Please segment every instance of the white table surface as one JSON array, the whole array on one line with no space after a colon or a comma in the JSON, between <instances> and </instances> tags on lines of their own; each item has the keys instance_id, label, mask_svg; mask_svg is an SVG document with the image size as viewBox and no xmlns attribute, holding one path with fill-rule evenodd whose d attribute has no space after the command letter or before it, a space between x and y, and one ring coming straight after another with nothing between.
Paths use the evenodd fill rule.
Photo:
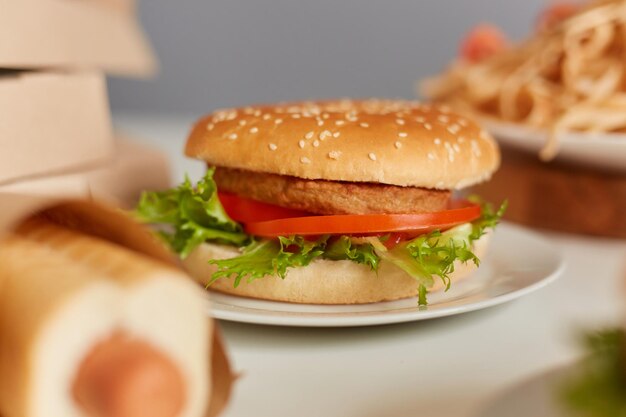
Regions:
<instances>
[{"instance_id":1,"label":"white table surface","mask_svg":"<svg viewBox=\"0 0 626 417\"><path fill-rule=\"evenodd\" d=\"M316 329L260 326L220 322L235 371L242 373L225 417L327 417L474 416L484 403L508 386L528 377L573 360L580 354L575 340L581 329L614 324L622 317L626 300L626 242L622 241L540 232L563 252L567 263L564 276L552 285L512 303L478 312L425 322L362 328ZM180 181L186 171L194 180L202 175L205 165L182 158L182 147L194 117L154 116L117 114L114 121L120 129L167 152L171 157L174 181Z\"/></svg>"}]
</instances>

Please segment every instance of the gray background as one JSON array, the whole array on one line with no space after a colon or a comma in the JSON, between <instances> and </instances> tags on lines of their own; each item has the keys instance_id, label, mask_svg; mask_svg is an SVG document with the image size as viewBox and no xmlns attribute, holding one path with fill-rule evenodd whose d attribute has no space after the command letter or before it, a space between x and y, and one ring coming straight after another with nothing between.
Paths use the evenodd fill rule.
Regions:
<instances>
[{"instance_id":1,"label":"gray background","mask_svg":"<svg viewBox=\"0 0 626 417\"><path fill-rule=\"evenodd\" d=\"M115 79L110 82L111 101L114 111L202 114L217 107L293 99L350 96L360 97L369 96L412 97L414 80L439 71L456 53L459 41L468 29L480 22L493 22L501 26L512 38L517 39L527 33L545 0L209 0L143 0L140 4L140 17L161 60L161 72L156 80L144 81Z\"/></svg>"}]
</instances>

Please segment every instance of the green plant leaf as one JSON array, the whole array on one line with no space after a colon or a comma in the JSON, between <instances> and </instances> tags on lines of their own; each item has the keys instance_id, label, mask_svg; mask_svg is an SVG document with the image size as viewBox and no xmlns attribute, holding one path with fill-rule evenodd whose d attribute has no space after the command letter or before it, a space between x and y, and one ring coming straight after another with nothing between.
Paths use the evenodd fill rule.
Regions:
<instances>
[{"instance_id":1,"label":"green plant leaf","mask_svg":"<svg viewBox=\"0 0 626 417\"><path fill-rule=\"evenodd\" d=\"M626 417L626 332L622 329L609 329L589 334L585 339L585 343L588 354L578 367L576 376L563 387L562 396L565 402L578 416L589 417Z\"/></svg>"}]
</instances>

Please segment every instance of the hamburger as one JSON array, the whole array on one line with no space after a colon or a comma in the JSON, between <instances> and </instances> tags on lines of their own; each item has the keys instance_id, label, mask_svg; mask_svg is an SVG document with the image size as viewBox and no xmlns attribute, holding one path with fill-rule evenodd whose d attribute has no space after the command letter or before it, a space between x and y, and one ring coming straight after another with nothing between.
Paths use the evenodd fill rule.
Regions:
<instances>
[{"instance_id":1,"label":"hamburger","mask_svg":"<svg viewBox=\"0 0 626 417\"><path fill-rule=\"evenodd\" d=\"M494 211L490 206L453 198L453 192L488 179L500 164L499 150L492 137L472 121L443 107L409 101L368 99L286 103L221 110L200 118L190 133L185 150L187 156L205 161L209 169L195 187L188 179L174 190L144 193L136 211L143 221L160 225L160 234L181 257L190 274L213 290L248 297L298 303L331 304L367 303L418 296L420 304L425 304L427 292L448 288L477 267L488 237L487 231L495 226L504 208Z\"/></svg>"}]
</instances>

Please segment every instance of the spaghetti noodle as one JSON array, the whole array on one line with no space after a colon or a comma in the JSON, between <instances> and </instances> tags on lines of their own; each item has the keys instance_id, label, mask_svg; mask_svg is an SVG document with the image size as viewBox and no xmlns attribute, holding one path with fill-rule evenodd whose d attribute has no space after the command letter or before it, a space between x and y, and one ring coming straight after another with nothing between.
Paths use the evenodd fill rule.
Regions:
<instances>
[{"instance_id":1,"label":"spaghetti noodle","mask_svg":"<svg viewBox=\"0 0 626 417\"><path fill-rule=\"evenodd\" d=\"M552 134L539 155L546 160L552 159L558 152L558 135L565 131L608 132L626 132L626 0L596 0L555 25L538 30L533 36L522 43L495 53L477 62L462 58L453 63L444 74L425 81L421 86L422 94L436 101L444 101L465 111L476 113L480 117L493 117L500 120L548 129Z\"/></svg>"}]
</instances>

